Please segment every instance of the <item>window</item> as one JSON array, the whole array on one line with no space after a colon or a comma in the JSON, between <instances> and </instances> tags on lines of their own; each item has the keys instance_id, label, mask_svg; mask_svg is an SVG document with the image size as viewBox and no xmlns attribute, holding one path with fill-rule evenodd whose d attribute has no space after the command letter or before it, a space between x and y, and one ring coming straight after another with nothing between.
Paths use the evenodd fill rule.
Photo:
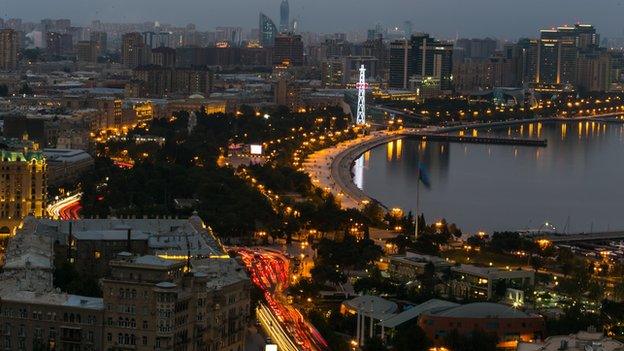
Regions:
<instances>
[{"instance_id":1,"label":"window","mask_svg":"<svg viewBox=\"0 0 624 351\"><path fill-rule=\"evenodd\" d=\"M144 329L148 329L148 321L144 320L142 324L142 328Z\"/></svg>"},{"instance_id":2,"label":"window","mask_svg":"<svg viewBox=\"0 0 624 351\"><path fill-rule=\"evenodd\" d=\"M148 340L147 336L143 336L142 339L142 343L143 345L147 345L148 344Z\"/></svg>"},{"instance_id":3,"label":"window","mask_svg":"<svg viewBox=\"0 0 624 351\"><path fill-rule=\"evenodd\" d=\"M112 340L112 335L113 334L109 333L107 335L107 341L111 342Z\"/></svg>"}]
</instances>

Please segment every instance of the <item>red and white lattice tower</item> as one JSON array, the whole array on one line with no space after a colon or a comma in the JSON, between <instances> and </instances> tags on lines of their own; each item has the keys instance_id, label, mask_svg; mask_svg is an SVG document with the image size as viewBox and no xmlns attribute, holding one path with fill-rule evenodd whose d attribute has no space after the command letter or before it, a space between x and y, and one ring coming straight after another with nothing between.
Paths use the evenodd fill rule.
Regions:
<instances>
[{"instance_id":1,"label":"red and white lattice tower","mask_svg":"<svg viewBox=\"0 0 624 351\"><path fill-rule=\"evenodd\" d=\"M366 101L366 89L368 88L368 84L366 83L365 72L366 70L364 65L361 65L359 72L360 72L359 81L356 85L358 92L358 100L356 120L356 125L366 125L366 105L365 107Z\"/></svg>"}]
</instances>

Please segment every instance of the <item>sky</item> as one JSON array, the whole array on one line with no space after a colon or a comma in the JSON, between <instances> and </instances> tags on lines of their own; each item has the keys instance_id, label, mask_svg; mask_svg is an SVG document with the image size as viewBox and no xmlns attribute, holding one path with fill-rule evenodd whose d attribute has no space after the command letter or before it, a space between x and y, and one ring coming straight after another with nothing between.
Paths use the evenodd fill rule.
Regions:
<instances>
[{"instance_id":1,"label":"sky","mask_svg":"<svg viewBox=\"0 0 624 351\"><path fill-rule=\"evenodd\" d=\"M364 30L379 22L385 26L401 26L404 21L410 20L413 24L414 31L428 32L443 38L491 36L502 39L515 39L519 37L536 37L538 29L581 22L594 24L603 37L624 37L624 0L290 0L291 18L299 17L301 30L326 33ZM0 0L0 16L6 18L17 17L32 21L38 21L43 18L69 18L78 25L87 24L96 19L108 22L131 22L156 21L178 25L192 23L205 30L220 26L234 25L248 28L257 27L259 11L265 12L278 24L280 0Z\"/></svg>"}]
</instances>

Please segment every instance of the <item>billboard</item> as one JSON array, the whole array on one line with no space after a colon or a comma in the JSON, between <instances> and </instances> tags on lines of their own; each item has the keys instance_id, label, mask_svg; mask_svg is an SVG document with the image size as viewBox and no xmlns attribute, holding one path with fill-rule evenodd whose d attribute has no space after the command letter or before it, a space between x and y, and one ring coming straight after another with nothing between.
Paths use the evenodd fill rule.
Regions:
<instances>
[{"instance_id":1,"label":"billboard","mask_svg":"<svg viewBox=\"0 0 624 351\"><path fill-rule=\"evenodd\" d=\"M250 147L250 154L253 155L262 155L263 150L262 149L262 145L256 144L251 144Z\"/></svg>"}]
</instances>

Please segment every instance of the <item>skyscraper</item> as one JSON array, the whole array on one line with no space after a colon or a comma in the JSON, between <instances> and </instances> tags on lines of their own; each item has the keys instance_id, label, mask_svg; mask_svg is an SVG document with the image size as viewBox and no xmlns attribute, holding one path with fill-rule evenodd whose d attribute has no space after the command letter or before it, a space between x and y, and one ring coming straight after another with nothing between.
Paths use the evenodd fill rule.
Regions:
<instances>
[{"instance_id":1,"label":"skyscraper","mask_svg":"<svg viewBox=\"0 0 624 351\"><path fill-rule=\"evenodd\" d=\"M288 64L294 66L302 66L304 62L304 54L302 38L300 35L284 34L276 37L273 56L273 60L274 64Z\"/></svg>"},{"instance_id":2,"label":"skyscraper","mask_svg":"<svg viewBox=\"0 0 624 351\"><path fill-rule=\"evenodd\" d=\"M413 71L415 75L422 79L429 77L439 79L440 83L440 89L444 91L452 90L452 72L453 50L453 44L434 39L427 34L418 34L411 37Z\"/></svg>"},{"instance_id":3,"label":"skyscraper","mask_svg":"<svg viewBox=\"0 0 624 351\"><path fill-rule=\"evenodd\" d=\"M274 23L269 17L262 13L260 13L259 18L259 38L260 44L264 47L271 47L274 45L275 39L277 35L277 28Z\"/></svg>"},{"instance_id":4,"label":"skyscraper","mask_svg":"<svg viewBox=\"0 0 624 351\"><path fill-rule=\"evenodd\" d=\"M581 56L591 54L598 46L599 37L595 29L592 25L577 24L573 27L569 26L562 26L555 29L540 30L540 38L537 47L537 60L535 82L541 85L576 85L578 82L578 74L577 69L579 65L579 60Z\"/></svg>"},{"instance_id":5,"label":"skyscraper","mask_svg":"<svg viewBox=\"0 0 624 351\"><path fill-rule=\"evenodd\" d=\"M0 70L13 70L17 68L18 61L17 57L18 51L18 39L17 32L11 29L0 30Z\"/></svg>"},{"instance_id":6,"label":"skyscraper","mask_svg":"<svg viewBox=\"0 0 624 351\"><path fill-rule=\"evenodd\" d=\"M135 32L127 33L122 36L122 43L121 54L122 63L126 66L130 68L134 68L147 63L145 58L146 56L146 46L143 37L141 33Z\"/></svg>"},{"instance_id":7,"label":"skyscraper","mask_svg":"<svg viewBox=\"0 0 624 351\"><path fill-rule=\"evenodd\" d=\"M389 72L389 86L393 88L406 89L408 88L409 78L413 74L412 55L412 45L406 40L393 41L390 45L388 66Z\"/></svg>"},{"instance_id":8,"label":"skyscraper","mask_svg":"<svg viewBox=\"0 0 624 351\"><path fill-rule=\"evenodd\" d=\"M280 29L279 27L281 33L288 32L290 29L289 12L289 5L288 0L282 0L280 7Z\"/></svg>"}]
</instances>

